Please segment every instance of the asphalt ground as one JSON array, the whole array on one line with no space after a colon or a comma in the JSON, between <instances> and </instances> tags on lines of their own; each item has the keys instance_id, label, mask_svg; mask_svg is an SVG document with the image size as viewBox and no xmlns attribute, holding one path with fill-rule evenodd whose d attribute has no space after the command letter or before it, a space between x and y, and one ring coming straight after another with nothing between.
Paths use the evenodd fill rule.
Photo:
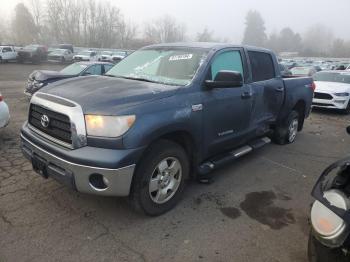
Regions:
<instances>
[{"instance_id":1,"label":"asphalt ground","mask_svg":"<svg viewBox=\"0 0 350 262\"><path fill-rule=\"evenodd\" d=\"M214 172L214 183L206 185L189 182L182 200L177 207L168 213L159 217L151 218L135 213L124 198L100 197L78 193L67 188L50 179L46 180L32 171L31 165L22 155L19 146L19 129L27 117L28 101L23 92L27 76L35 69L59 70L61 65L0 64L0 90L9 106L11 113L11 123L5 128L0 130L0 261L193 261L227 261L268 262L307 261L308 216L311 200L310 192L321 171L331 163L348 154L350 138L344 130L349 123L350 117L333 111L314 111L306 121L304 129L298 136L294 144L283 146L271 144L221 169Z\"/></svg>"}]
</instances>

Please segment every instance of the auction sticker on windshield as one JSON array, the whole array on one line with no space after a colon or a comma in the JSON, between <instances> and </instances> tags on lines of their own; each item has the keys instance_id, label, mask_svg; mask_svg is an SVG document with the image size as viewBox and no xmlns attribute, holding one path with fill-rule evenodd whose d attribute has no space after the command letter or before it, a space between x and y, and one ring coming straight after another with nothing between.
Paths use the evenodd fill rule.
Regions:
<instances>
[{"instance_id":1,"label":"auction sticker on windshield","mask_svg":"<svg viewBox=\"0 0 350 262\"><path fill-rule=\"evenodd\" d=\"M192 58L193 56L193 54L185 54L181 55L175 55L170 57L169 60L170 61L186 60L188 60Z\"/></svg>"}]
</instances>

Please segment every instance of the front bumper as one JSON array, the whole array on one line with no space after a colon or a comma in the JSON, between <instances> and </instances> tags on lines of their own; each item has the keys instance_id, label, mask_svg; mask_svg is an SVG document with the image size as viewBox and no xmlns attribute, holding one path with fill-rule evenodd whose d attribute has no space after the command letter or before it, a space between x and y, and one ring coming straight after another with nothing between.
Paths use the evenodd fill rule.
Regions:
<instances>
[{"instance_id":1,"label":"front bumper","mask_svg":"<svg viewBox=\"0 0 350 262\"><path fill-rule=\"evenodd\" d=\"M118 168L106 168L76 163L65 159L50 152L27 137L22 132L21 137L21 148L24 155L28 160L32 161L33 157L38 157L44 161L46 168L46 173L48 177L51 177L68 186L80 192L99 195L110 196L125 196L129 195L133 174L134 174L135 164L128 165ZM101 175L108 180L107 187L103 189L95 187L90 181L90 176L95 174ZM73 150L75 154L80 155L81 158L87 157L84 153L84 148ZM94 149L96 156L105 154L104 149L96 148ZM114 161L113 157L110 161Z\"/></svg>"},{"instance_id":2,"label":"front bumper","mask_svg":"<svg viewBox=\"0 0 350 262\"><path fill-rule=\"evenodd\" d=\"M312 105L312 106L317 107L328 108L339 109L343 110L346 109L349 101L349 96L345 97L335 96L332 94L328 94L333 97L331 98L333 99L321 99L313 98Z\"/></svg>"}]
</instances>

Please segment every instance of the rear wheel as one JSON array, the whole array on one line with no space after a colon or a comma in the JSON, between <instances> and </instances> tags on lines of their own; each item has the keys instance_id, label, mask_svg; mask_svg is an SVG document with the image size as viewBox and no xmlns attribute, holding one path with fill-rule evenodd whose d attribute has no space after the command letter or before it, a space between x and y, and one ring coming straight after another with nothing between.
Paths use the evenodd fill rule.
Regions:
<instances>
[{"instance_id":1,"label":"rear wheel","mask_svg":"<svg viewBox=\"0 0 350 262\"><path fill-rule=\"evenodd\" d=\"M294 142L298 132L299 126L299 115L297 111L293 110L288 116L285 121L276 127L274 134L274 141L278 144L282 145L292 143Z\"/></svg>"},{"instance_id":2,"label":"rear wheel","mask_svg":"<svg viewBox=\"0 0 350 262\"><path fill-rule=\"evenodd\" d=\"M350 261L350 257L343 254L342 250L338 248L336 249L332 249L322 245L319 241L318 242L310 232L308 244L308 256L309 262L346 262Z\"/></svg>"},{"instance_id":3,"label":"rear wheel","mask_svg":"<svg viewBox=\"0 0 350 262\"><path fill-rule=\"evenodd\" d=\"M180 201L185 185L185 180L189 174L189 162L188 157L184 149L176 143L165 140L161 140L152 145L141 161L136 170L133 181L130 197L131 203L136 210L151 216L155 216L163 214L173 208Z\"/></svg>"}]
</instances>

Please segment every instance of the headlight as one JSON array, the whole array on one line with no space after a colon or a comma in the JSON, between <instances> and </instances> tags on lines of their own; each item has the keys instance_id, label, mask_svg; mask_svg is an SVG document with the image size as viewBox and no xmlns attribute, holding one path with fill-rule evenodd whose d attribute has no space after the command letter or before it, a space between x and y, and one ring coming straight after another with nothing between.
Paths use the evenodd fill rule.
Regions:
<instances>
[{"instance_id":1,"label":"headlight","mask_svg":"<svg viewBox=\"0 0 350 262\"><path fill-rule=\"evenodd\" d=\"M136 118L135 115L121 116L109 116L89 115L85 115L85 121L87 130L87 134L91 136L108 137L118 137L126 133L131 127L134 123Z\"/></svg>"},{"instance_id":2,"label":"headlight","mask_svg":"<svg viewBox=\"0 0 350 262\"><path fill-rule=\"evenodd\" d=\"M348 92L345 92L341 93L334 93L335 96L345 97L350 95Z\"/></svg>"},{"instance_id":3,"label":"headlight","mask_svg":"<svg viewBox=\"0 0 350 262\"><path fill-rule=\"evenodd\" d=\"M311 214L311 218L312 226L314 230L315 236L320 242L329 247L340 247L348 236L349 234L349 229L344 221L334 213L318 201L315 201L312 207ZM350 207L349 203L349 199L340 191L336 190L331 190L324 193L324 197L334 206L346 210Z\"/></svg>"}]
</instances>

